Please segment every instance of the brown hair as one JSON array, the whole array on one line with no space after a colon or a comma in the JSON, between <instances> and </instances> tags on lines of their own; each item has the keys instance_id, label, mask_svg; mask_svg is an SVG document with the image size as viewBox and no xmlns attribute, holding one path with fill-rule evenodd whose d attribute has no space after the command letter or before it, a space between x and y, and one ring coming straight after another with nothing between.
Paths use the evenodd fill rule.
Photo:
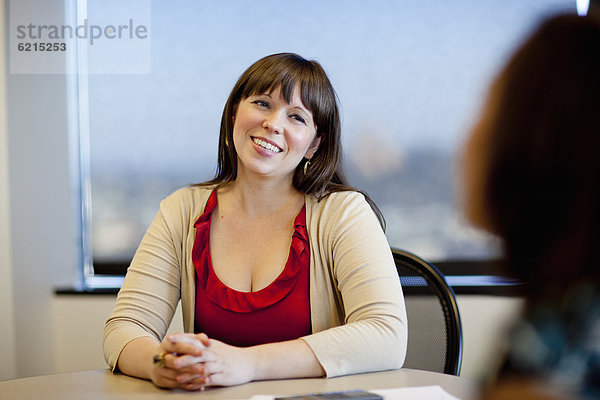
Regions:
<instances>
[{"instance_id":1,"label":"brown hair","mask_svg":"<svg viewBox=\"0 0 600 400\"><path fill-rule=\"evenodd\" d=\"M242 74L233 88L224 108L221 121L217 170L214 178L199 185L221 185L235 180L237 175L237 156L233 141L233 129L235 112L240 101L250 96L270 91L279 88L285 100L289 102L298 84L300 88L300 99L312 114L317 130L317 136L321 138L320 146L310 161L310 166L304 174L304 163L300 163L295 170L292 183L294 188L306 194L314 194L319 201L332 192L358 190L348 185L342 163L341 127L336 94L325 72L319 63L313 60L307 60L296 54L290 53L280 53L267 56L255 62ZM370 197L361 191L384 227L385 223L382 214Z\"/></svg>"},{"instance_id":2,"label":"brown hair","mask_svg":"<svg viewBox=\"0 0 600 400\"><path fill-rule=\"evenodd\" d=\"M484 194L484 205L494 231L504 239L509 272L527 282L527 295L534 297L563 292L570 283L588 279L600 284L600 264L598 260L600 245L600 77L600 22L590 17L560 16L546 21L517 52L505 68L495 85L498 104L490 129L490 155Z\"/></svg>"}]
</instances>

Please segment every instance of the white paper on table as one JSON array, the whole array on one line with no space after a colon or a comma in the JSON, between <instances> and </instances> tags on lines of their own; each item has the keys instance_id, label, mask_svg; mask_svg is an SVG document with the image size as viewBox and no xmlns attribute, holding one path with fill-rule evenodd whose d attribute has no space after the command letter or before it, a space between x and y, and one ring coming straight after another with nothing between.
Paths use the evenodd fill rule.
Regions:
<instances>
[{"instance_id":1,"label":"white paper on table","mask_svg":"<svg viewBox=\"0 0 600 400\"><path fill-rule=\"evenodd\" d=\"M386 400L407 400L411 399L428 400L459 400L459 399L449 394L439 386L425 386L421 387L409 387L389 389L373 390L368 391L381 395Z\"/></svg>"},{"instance_id":2,"label":"white paper on table","mask_svg":"<svg viewBox=\"0 0 600 400\"><path fill-rule=\"evenodd\" d=\"M415 399L424 400L461 400L445 392L440 386L424 386L420 387L408 387L387 389L367 390L380 395L386 400L411 400ZM268 395L254 395L248 400L272 400L278 396Z\"/></svg>"}]
</instances>

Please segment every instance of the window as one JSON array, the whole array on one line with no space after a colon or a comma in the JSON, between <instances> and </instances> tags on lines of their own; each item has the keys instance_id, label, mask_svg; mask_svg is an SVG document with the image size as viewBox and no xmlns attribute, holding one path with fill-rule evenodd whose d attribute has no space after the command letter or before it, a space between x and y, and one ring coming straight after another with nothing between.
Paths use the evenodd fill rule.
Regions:
<instances>
[{"instance_id":1,"label":"window","mask_svg":"<svg viewBox=\"0 0 600 400\"><path fill-rule=\"evenodd\" d=\"M562 0L475 1L415 0L404 1L316 0L286 4L273 0L258 3L243 1L151 1L151 72L147 74L90 74L84 87L89 123L91 202L91 241L96 274L122 274L159 206L160 200L178 188L213 177L215 169L220 118L225 101L235 81L250 64L265 55L278 52L294 52L323 64L340 98L346 166L351 184L368 192L379 205L387 221L387 235L391 245L408 250L430 260L479 260L497 256L499 250L491 238L468 227L461 217L456 178L457 153L480 108L492 78L525 35L547 14L575 10L575 2ZM99 0L87 0L88 19L116 13Z\"/></svg>"}]
</instances>

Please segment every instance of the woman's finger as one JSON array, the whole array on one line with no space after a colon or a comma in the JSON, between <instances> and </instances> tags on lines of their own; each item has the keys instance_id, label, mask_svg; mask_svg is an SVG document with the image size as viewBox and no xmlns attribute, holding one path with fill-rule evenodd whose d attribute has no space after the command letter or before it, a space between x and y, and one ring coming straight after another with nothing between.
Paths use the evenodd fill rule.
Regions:
<instances>
[{"instance_id":1,"label":"woman's finger","mask_svg":"<svg viewBox=\"0 0 600 400\"><path fill-rule=\"evenodd\" d=\"M203 373L198 374L192 373L179 373L176 378L177 382L189 384L190 383L200 383L204 384L206 380L207 376Z\"/></svg>"},{"instance_id":2,"label":"woman's finger","mask_svg":"<svg viewBox=\"0 0 600 400\"><path fill-rule=\"evenodd\" d=\"M180 370L180 371L193 366L216 361L216 355L208 350L204 350L202 354L198 356L194 356L186 354L182 355L168 354L164 356L165 366L173 369Z\"/></svg>"},{"instance_id":3,"label":"woman's finger","mask_svg":"<svg viewBox=\"0 0 600 400\"><path fill-rule=\"evenodd\" d=\"M206 384L206 377L204 373L198 374L183 374L171 369L165 368L159 370L153 378L153 381L156 386L167 388L178 388L188 390L201 390Z\"/></svg>"},{"instance_id":4,"label":"woman's finger","mask_svg":"<svg viewBox=\"0 0 600 400\"><path fill-rule=\"evenodd\" d=\"M186 390L191 391L201 391L205 389L206 385L204 383L202 384L188 384L184 387L182 387Z\"/></svg>"},{"instance_id":5,"label":"woman's finger","mask_svg":"<svg viewBox=\"0 0 600 400\"><path fill-rule=\"evenodd\" d=\"M205 375L207 374L206 370L205 365L204 363L197 363L192 365L191 365L184 368L181 368L177 370L178 374L182 374L201 375Z\"/></svg>"},{"instance_id":6,"label":"woman's finger","mask_svg":"<svg viewBox=\"0 0 600 400\"><path fill-rule=\"evenodd\" d=\"M181 357L172 353L168 353L162 352L159 357L155 356L154 360L154 364L156 368L163 371L176 370L178 369L177 364L177 360ZM158 357L163 362L156 362Z\"/></svg>"},{"instance_id":7,"label":"woman's finger","mask_svg":"<svg viewBox=\"0 0 600 400\"><path fill-rule=\"evenodd\" d=\"M200 333L195 335L196 339L198 339L205 347L209 347L210 345L210 340L208 336L204 333Z\"/></svg>"},{"instance_id":8,"label":"woman's finger","mask_svg":"<svg viewBox=\"0 0 600 400\"><path fill-rule=\"evenodd\" d=\"M200 356L200 357L188 355L183 355L179 356L175 355L169 355L165 359L165 365L172 369L181 370L186 368L203 362L205 358Z\"/></svg>"},{"instance_id":9,"label":"woman's finger","mask_svg":"<svg viewBox=\"0 0 600 400\"><path fill-rule=\"evenodd\" d=\"M168 353L186 354L197 355L201 355L205 347L202 342L194 337L189 335L176 334L168 336L162 343L160 347L164 351Z\"/></svg>"},{"instance_id":10,"label":"woman's finger","mask_svg":"<svg viewBox=\"0 0 600 400\"><path fill-rule=\"evenodd\" d=\"M191 334L184 334L178 333L180 334L172 334L167 337L167 341L174 343L184 343L192 345L199 348L203 348L206 347L203 342L209 343L208 339L205 335L201 334L197 335Z\"/></svg>"},{"instance_id":11,"label":"woman's finger","mask_svg":"<svg viewBox=\"0 0 600 400\"><path fill-rule=\"evenodd\" d=\"M182 384L177 381L177 371L167 368L155 368L152 378L153 383L157 386L162 387L166 387L171 388L178 387Z\"/></svg>"},{"instance_id":12,"label":"woman's finger","mask_svg":"<svg viewBox=\"0 0 600 400\"><path fill-rule=\"evenodd\" d=\"M186 390L202 390L206 385L206 381L207 377L203 374L178 374L176 380L179 387Z\"/></svg>"}]
</instances>

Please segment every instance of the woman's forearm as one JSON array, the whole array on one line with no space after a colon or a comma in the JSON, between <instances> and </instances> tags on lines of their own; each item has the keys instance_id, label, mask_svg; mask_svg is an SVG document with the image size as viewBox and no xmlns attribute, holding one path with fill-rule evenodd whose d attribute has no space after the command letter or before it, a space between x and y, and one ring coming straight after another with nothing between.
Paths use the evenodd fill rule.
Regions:
<instances>
[{"instance_id":1,"label":"woman's forearm","mask_svg":"<svg viewBox=\"0 0 600 400\"><path fill-rule=\"evenodd\" d=\"M253 353L256 364L255 371L255 380L295 378L314 377L319 377L324 376L325 372L313 352L305 341L300 339L289 341L255 346L250 349Z\"/></svg>"},{"instance_id":2,"label":"woman's forearm","mask_svg":"<svg viewBox=\"0 0 600 400\"><path fill-rule=\"evenodd\" d=\"M123 349L118 359L117 367L122 373L133 376L146 379L151 379L150 370L152 367L153 357L160 345L156 340L149 337L140 337L129 342Z\"/></svg>"},{"instance_id":3,"label":"woman's forearm","mask_svg":"<svg viewBox=\"0 0 600 400\"><path fill-rule=\"evenodd\" d=\"M324 371L309 346L301 339L283 342L266 344L249 347L234 347L213 339L201 357L208 375L207 386L227 386L240 384L255 380L313 377L319 377L324 375Z\"/></svg>"}]
</instances>

